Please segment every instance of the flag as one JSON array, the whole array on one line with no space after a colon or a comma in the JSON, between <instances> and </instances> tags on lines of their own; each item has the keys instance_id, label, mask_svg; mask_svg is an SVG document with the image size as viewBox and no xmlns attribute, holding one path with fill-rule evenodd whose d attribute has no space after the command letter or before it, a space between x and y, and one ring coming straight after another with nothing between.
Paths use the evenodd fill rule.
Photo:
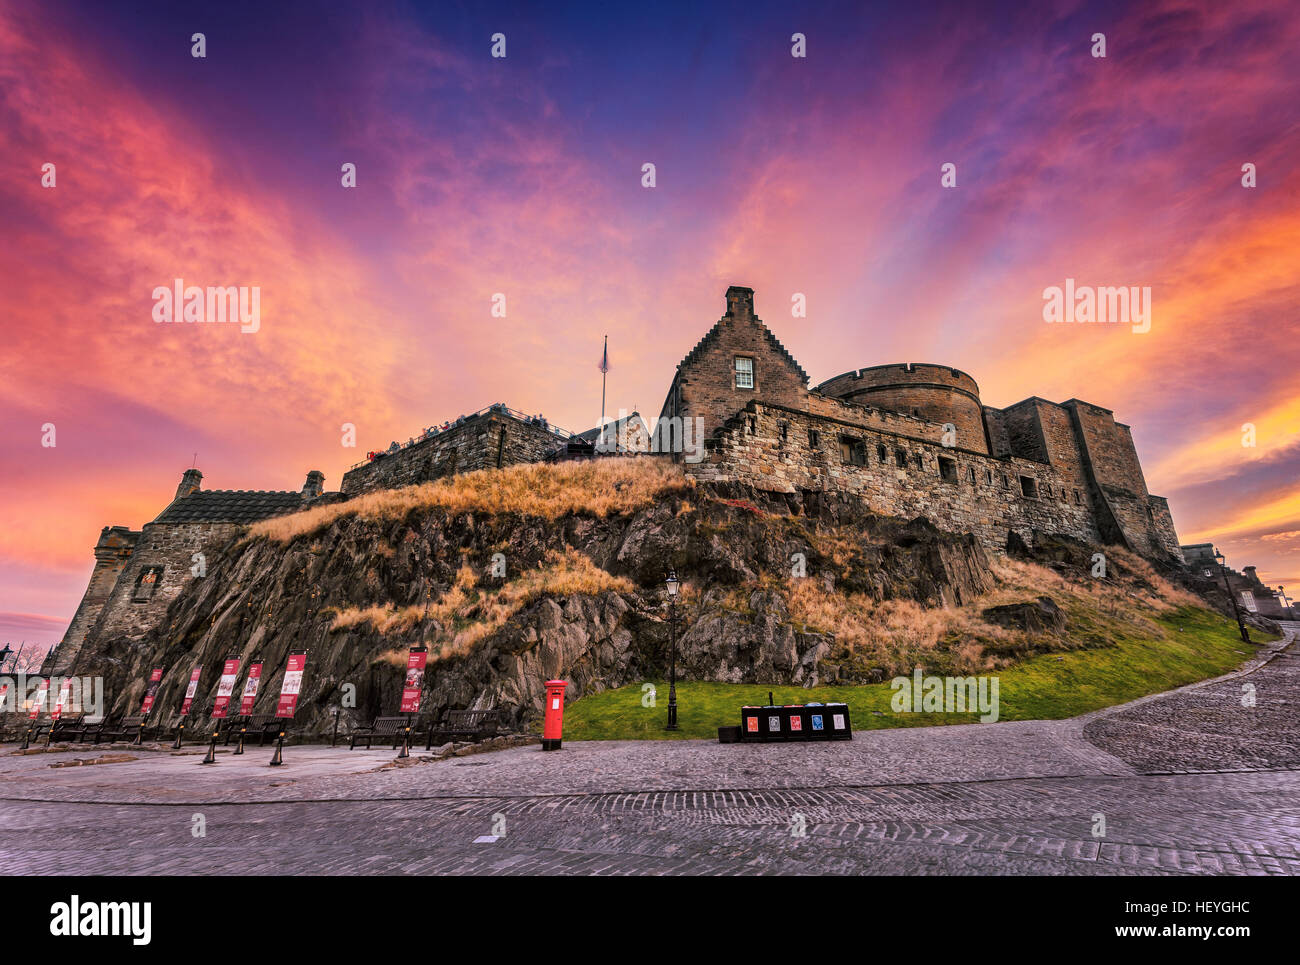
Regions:
<instances>
[{"instance_id":1,"label":"flag","mask_svg":"<svg viewBox=\"0 0 1300 965\"><path fill-rule=\"evenodd\" d=\"M607 338L606 339L601 362L599 364L599 371L606 374L610 368L608 357Z\"/></svg>"}]
</instances>

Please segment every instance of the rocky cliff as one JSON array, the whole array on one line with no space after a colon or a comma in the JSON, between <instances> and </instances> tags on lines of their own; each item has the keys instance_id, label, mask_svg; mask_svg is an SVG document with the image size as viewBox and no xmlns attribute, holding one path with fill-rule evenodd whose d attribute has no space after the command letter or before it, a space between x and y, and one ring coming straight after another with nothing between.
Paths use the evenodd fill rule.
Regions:
<instances>
[{"instance_id":1,"label":"rocky cliff","mask_svg":"<svg viewBox=\"0 0 1300 965\"><path fill-rule=\"evenodd\" d=\"M669 464L613 459L599 464L514 467L366 497L259 525L209 552L208 575L191 580L158 626L132 648L96 639L78 673L103 673L113 713L136 712L150 667L167 667L158 706L177 709L193 666L204 671L194 711L201 718L211 706L223 658L239 655L242 671L253 657L266 663L257 713L273 711L286 656L294 648L310 651L295 731L327 732L338 710L344 723L397 712L407 649L421 641L431 647L424 711L474 706L498 706L517 727L539 712L545 679L565 677L571 697L666 675L673 630L679 641L679 674L688 679L804 685L877 681L909 669L922 651L928 666L969 671L1054 644L1061 626L1008 628L980 618L980 605L1035 601L1036 593L1011 587L974 537L942 533L922 519L907 521L872 516L854 497L830 494L774 496L738 488L698 486ZM682 596L671 611L665 603L664 576L672 568L683 582Z\"/></svg>"}]
</instances>

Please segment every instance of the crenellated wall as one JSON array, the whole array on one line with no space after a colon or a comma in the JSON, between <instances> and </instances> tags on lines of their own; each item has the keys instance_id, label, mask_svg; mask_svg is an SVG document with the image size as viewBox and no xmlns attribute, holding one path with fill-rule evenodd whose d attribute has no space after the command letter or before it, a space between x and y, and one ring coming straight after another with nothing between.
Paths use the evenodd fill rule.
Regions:
<instances>
[{"instance_id":1,"label":"crenellated wall","mask_svg":"<svg viewBox=\"0 0 1300 965\"><path fill-rule=\"evenodd\" d=\"M348 497L376 489L398 488L475 470L502 467L518 463L537 462L565 444L565 438L549 428L517 418L504 411L489 411L472 416L444 431L420 440L395 452L384 454L347 472L342 479L342 493Z\"/></svg>"}]
</instances>

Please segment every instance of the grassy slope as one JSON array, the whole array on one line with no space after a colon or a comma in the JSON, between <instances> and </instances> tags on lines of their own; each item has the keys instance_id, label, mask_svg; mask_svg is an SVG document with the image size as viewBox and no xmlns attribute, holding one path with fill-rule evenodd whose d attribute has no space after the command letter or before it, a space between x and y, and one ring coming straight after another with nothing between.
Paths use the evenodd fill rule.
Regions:
<instances>
[{"instance_id":1,"label":"grassy slope","mask_svg":"<svg viewBox=\"0 0 1300 965\"><path fill-rule=\"evenodd\" d=\"M999 672L1000 720L1062 719L1225 673L1247 660L1234 623L1206 609L1184 607L1156 619L1165 639L1140 635L1120 636L1114 646L1033 657ZM894 713L889 705L894 692L887 683L862 686L806 688L678 681L679 732L672 736L663 731L669 690L666 681L656 681L657 707L643 709L641 683L585 697L566 708L564 735L569 740L688 738L716 738L717 726L739 725L742 704L765 704L770 689L778 703L847 702L854 728L863 729L977 722L979 714ZM1259 631L1252 631L1252 639L1261 640Z\"/></svg>"}]
</instances>

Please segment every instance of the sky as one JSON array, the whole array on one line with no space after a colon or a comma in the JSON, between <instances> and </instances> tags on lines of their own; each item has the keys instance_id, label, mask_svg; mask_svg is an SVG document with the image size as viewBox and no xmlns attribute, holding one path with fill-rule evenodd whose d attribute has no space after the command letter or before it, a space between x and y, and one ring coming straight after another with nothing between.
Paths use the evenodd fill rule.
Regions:
<instances>
[{"instance_id":1,"label":"sky","mask_svg":"<svg viewBox=\"0 0 1300 965\"><path fill-rule=\"evenodd\" d=\"M973 374L986 404L1004 406L1030 396L1093 401L1131 427L1151 492L1168 497L1182 543L1214 541L1233 564L1300 595L1300 65L1300 11L1286 0L1077 4L563 4L0 3L0 641L55 644L83 595L101 526L146 524L170 501L183 471L197 461L207 489L299 489L312 468L333 488L365 452L499 401L576 432L599 422L601 338L610 336L609 408L657 414L676 364L724 311L727 285L753 287L758 313L818 383L848 369L891 362L938 362ZM1044 289L1075 284L1151 288L1151 327L1045 323ZM187 285L259 288L259 327L157 323L153 292L179 278ZM941 165L955 164L956 186L941 184ZM806 37L806 57L791 56L795 32ZM343 186L342 165L355 164L356 187ZM505 35L505 57L492 57L493 34ZM794 295L806 297L807 317L792 316ZM1243 187L1243 164L1254 164L1256 187Z\"/></svg>"}]
</instances>

